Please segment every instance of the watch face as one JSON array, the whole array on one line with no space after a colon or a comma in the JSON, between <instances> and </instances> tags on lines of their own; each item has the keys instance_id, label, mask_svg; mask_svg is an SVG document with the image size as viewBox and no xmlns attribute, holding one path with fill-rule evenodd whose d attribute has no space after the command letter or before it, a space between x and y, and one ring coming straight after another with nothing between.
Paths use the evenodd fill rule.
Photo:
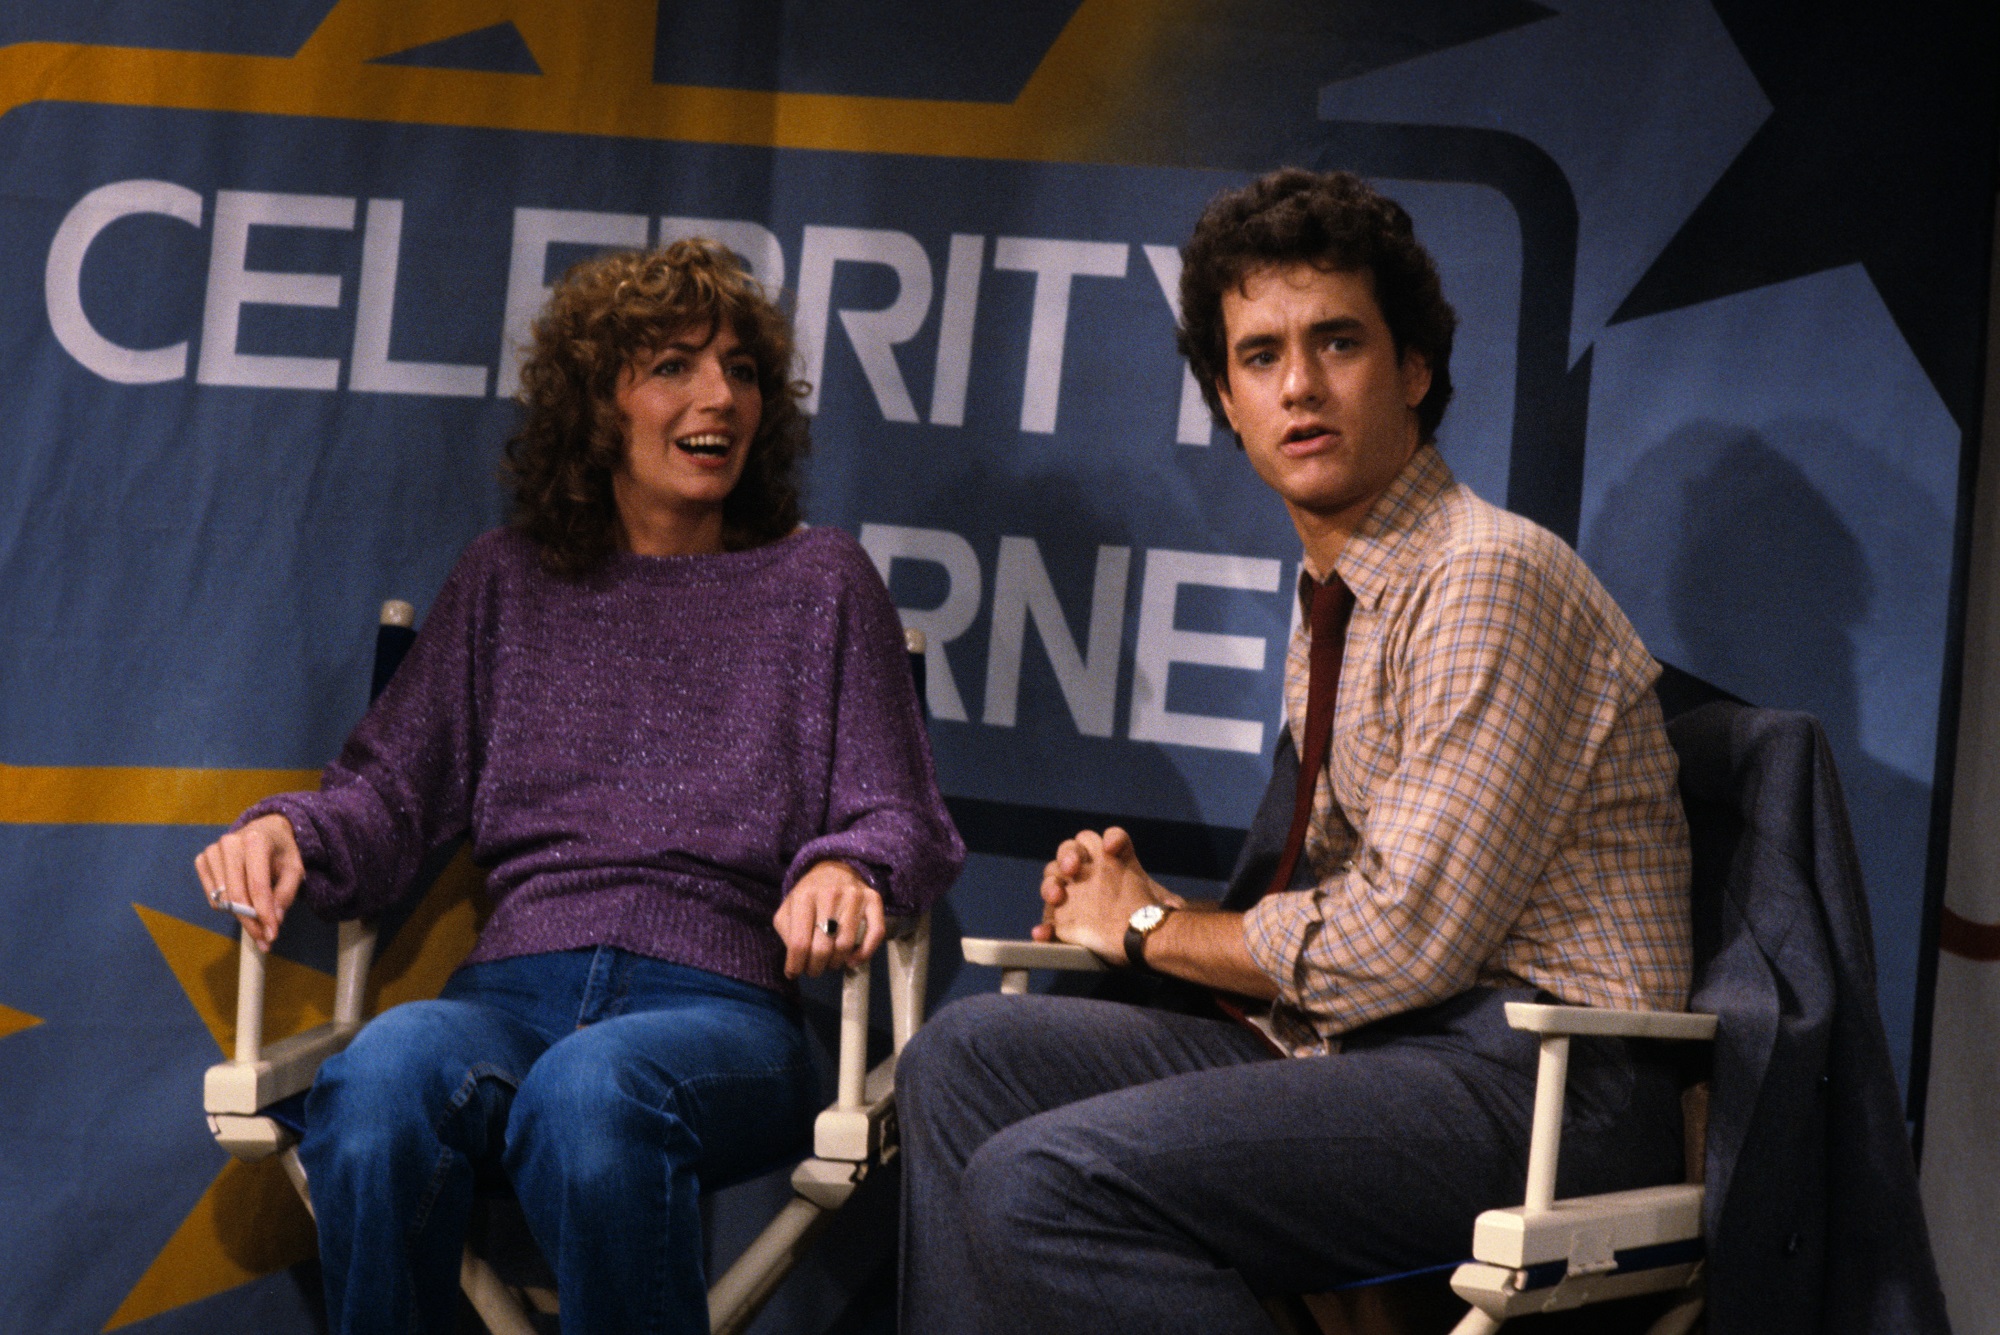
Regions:
<instances>
[{"instance_id":1,"label":"watch face","mask_svg":"<svg viewBox=\"0 0 2000 1335\"><path fill-rule=\"evenodd\" d=\"M1152 931L1165 917L1165 909L1157 904L1149 904L1135 911L1129 919L1129 926L1142 933Z\"/></svg>"}]
</instances>

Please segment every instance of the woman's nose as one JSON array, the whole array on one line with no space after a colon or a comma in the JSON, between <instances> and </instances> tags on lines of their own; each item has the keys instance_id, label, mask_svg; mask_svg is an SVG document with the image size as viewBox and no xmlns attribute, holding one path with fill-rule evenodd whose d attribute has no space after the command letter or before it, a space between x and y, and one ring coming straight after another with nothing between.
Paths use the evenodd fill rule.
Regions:
<instances>
[{"instance_id":1,"label":"woman's nose","mask_svg":"<svg viewBox=\"0 0 2000 1335\"><path fill-rule=\"evenodd\" d=\"M695 379L695 400L703 406L727 407L733 399L731 383L726 369L717 361L704 359L697 367Z\"/></svg>"}]
</instances>

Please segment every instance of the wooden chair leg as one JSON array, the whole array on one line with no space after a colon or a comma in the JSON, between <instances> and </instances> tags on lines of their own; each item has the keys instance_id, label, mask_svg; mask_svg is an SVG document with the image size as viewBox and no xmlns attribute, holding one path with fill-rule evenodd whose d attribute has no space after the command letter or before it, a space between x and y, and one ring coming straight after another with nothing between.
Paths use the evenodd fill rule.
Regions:
<instances>
[{"instance_id":1,"label":"wooden chair leg","mask_svg":"<svg viewBox=\"0 0 2000 1335\"><path fill-rule=\"evenodd\" d=\"M538 1335L516 1295L487 1263L467 1249L461 1261L461 1288L491 1335Z\"/></svg>"},{"instance_id":2,"label":"wooden chair leg","mask_svg":"<svg viewBox=\"0 0 2000 1335\"><path fill-rule=\"evenodd\" d=\"M1687 1335L1701 1318L1705 1302L1705 1285L1698 1282L1685 1297L1657 1318L1649 1328L1646 1335Z\"/></svg>"}]
</instances>

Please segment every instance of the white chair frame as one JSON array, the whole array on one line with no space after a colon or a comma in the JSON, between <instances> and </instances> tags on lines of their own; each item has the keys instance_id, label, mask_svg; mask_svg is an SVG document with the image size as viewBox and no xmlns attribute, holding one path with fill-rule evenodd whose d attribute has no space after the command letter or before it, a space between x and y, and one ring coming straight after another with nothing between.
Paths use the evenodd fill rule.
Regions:
<instances>
[{"instance_id":1,"label":"white chair frame","mask_svg":"<svg viewBox=\"0 0 2000 1335\"><path fill-rule=\"evenodd\" d=\"M1693 1182L1559 1200L1554 1193L1565 1098L1570 1038L1581 1035L1688 1041L1712 1041L1718 1021L1714 1015L1511 1002L1504 1007L1510 1027L1537 1034L1540 1046L1525 1198L1522 1206L1484 1211L1475 1220L1470 1260L1456 1268L1452 1289L1471 1306L1452 1335L1491 1335L1512 1317L1651 1293L1676 1292L1683 1296L1654 1321L1648 1335L1685 1335L1702 1313L1701 1259L1643 1268L1620 1268L1618 1254L1700 1240L1704 1187ZM1103 971L1106 967L1089 949L1066 944L967 937L962 944L967 962L1001 969L1001 993L1025 993L1031 970ZM1559 1263L1561 1274L1552 1282L1547 1278Z\"/></svg>"},{"instance_id":2,"label":"white chair frame","mask_svg":"<svg viewBox=\"0 0 2000 1335\"><path fill-rule=\"evenodd\" d=\"M892 921L885 947L892 1017L892 1051L871 1069L867 1061L872 968L867 960L844 970L835 1101L815 1119L813 1152L792 1173L793 1197L709 1290L710 1335L736 1335L747 1328L834 1212L843 1206L870 1171L895 1155L894 1070L902 1049L923 1021L928 977L929 913ZM261 1109L310 1088L322 1063L346 1047L366 1022L364 997L377 936L374 924L349 921L338 924L334 1007L332 1021L266 1046L264 1040L266 958L246 933L240 943L234 1057L206 1070L203 1101L211 1131L224 1151L247 1163L277 1156L310 1212L309 1184L296 1152L297 1136ZM516 1290L468 1248L461 1263L461 1288L492 1335L534 1335L528 1307L554 1313L557 1296L545 1290ZM407 628L414 625L414 609L394 600L383 607L382 622ZM914 656L924 653L922 632L905 631L906 650Z\"/></svg>"},{"instance_id":3,"label":"white chair frame","mask_svg":"<svg viewBox=\"0 0 2000 1335\"><path fill-rule=\"evenodd\" d=\"M813 1152L792 1173L793 1198L709 1290L711 1335L734 1335L747 1327L829 1218L875 1168L895 1156L894 1071L898 1056L923 1019L929 948L927 915L896 922L885 947L892 1015L892 1052L870 1070L867 1063L871 962L847 968L843 978L836 1100L815 1119ZM310 1088L321 1063L346 1047L365 1023L362 1001L376 937L373 925L343 921L338 928L334 1015L330 1022L269 1045L263 1043L265 956L245 934L240 946L234 1059L209 1067L204 1078L204 1105L211 1131L224 1151L249 1163L277 1155L310 1211L310 1194L293 1133L260 1109ZM532 1335L526 1308L554 1311L553 1296L543 1291L523 1293L507 1286L485 1261L467 1250L460 1277L468 1298L493 1335Z\"/></svg>"}]
</instances>

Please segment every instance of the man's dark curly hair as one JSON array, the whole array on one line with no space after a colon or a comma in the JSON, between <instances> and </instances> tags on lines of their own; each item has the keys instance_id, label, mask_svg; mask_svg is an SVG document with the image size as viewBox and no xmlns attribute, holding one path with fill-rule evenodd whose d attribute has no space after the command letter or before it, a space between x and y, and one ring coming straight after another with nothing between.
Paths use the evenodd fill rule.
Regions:
<instances>
[{"instance_id":1,"label":"man's dark curly hair","mask_svg":"<svg viewBox=\"0 0 2000 1335\"><path fill-rule=\"evenodd\" d=\"M1204 210L1182 255L1181 322L1176 337L1217 423L1228 428L1217 386L1229 371L1222 297L1258 270L1304 263L1326 271L1364 271L1371 275L1375 296L1392 336L1398 358L1412 348L1427 360L1432 383L1417 409L1421 440L1431 442L1453 392L1448 364L1458 317L1443 297L1435 262L1416 240L1408 212L1349 173L1284 168L1215 197Z\"/></svg>"},{"instance_id":2,"label":"man's dark curly hair","mask_svg":"<svg viewBox=\"0 0 2000 1335\"><path fill-rule=\"evenodd\" d=\"M787 535L801 522L797 467L809 448L808 422L800 404L809 387L793 377L794 343L788 320L726 249L712 241L690 238L653 251L609 253L578 264L562 278L533 326L532 347L521 372L520 394L527 418L507 445L503 472L515 495L512 525L536 543L544 569L565 579L578 579L598 568L617 550L619 530L611 479L626 457L623 421L614 396L625 367L684 331L728 325L755 361L763 411L740 480L723 504L723 541L726 551L756 547Z\"/></svg>"}]
</instances>

